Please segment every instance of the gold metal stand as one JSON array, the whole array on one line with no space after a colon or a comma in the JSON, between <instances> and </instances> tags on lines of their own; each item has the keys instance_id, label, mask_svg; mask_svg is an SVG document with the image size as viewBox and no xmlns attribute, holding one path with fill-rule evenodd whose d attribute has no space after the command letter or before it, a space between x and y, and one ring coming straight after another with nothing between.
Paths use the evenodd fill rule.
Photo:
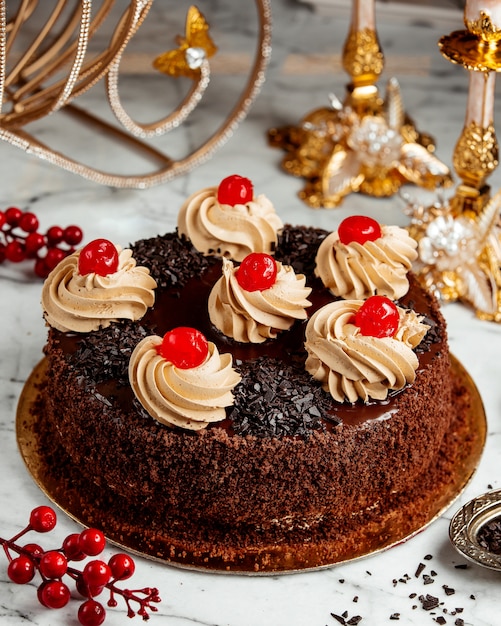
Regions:
<instances>
[{"instance_id":1,"label":"gold metal stand","mask_svg":"<svg viewBox=\"0 0 501 626\"><path fill-rule=\"evenodd\" d=\"M483 11L479 11L478 18L471 20L472 6L467 2L464 19L468 30L454 32L439 41L439 48L447 59L462 66L469 71L469 92L465 124L454 149L453 160L454 169L461 180L450 200L440 200L430 207L415 205L407 209L411 219L410 232L419 241L419 262L417 268L423 283L446 302L460 301L472 305L481 319L501 322L501 245L499 215L501 204L501 190L492 199L487 179L498 166L498 145L493 120L495 74L501 70L501 31L493 24L489 15Z\"/></svg>"},{"instance_id":2,"label":"gold metal stand","mask_svg":"<svg viewBox=\"0 0 501 626\"><path fill-rule=\"evenodd\" d=\"M307 179L305 186L299 195L310 206L316 208L332 208L338 206L347 194L359 192L378 197L394 195L404 183L412 183L430 189L451 184L449 169L433 155L435 147L432 137L419 132L405 113L398 83L393 77L388 83L385 98L381 97L377 84L384 67L384 57L376 34L374 3L354 0L350 29L343 50L343 67L350 77L343 103L331 95L331 106L315 110L305 116L298 125L271 129L268 134L270 145L286 150L282 165L287 173Z\"/></svg>"},{"instance_id":3,"label":"gold metal stand","mask_svg":"<svg viewBox=\"0 0 501 626\"><path fill-rule=\"evenodd\" d=\"M195 6L189 8L184 36L177 36L175 48L158 56L153 63L157 70L175 78L181 76L190 79L190 87L174 110L158 120L146 123L136 121L129 115L121 98L119 83L121 63L126 48L149 13L154 0L131 0L117 4L115 13L122 12L118 17L113 14L114 0L55 0L51 4L37 0L24 0L15 8L7 7L7 0L0 1L0 139L46 161L101 184L115 187L144 188L164 182L185 173L206 160L229 138L246 115L263 83L271 51L271 13L269 0L256 0L259 28L259 35L255 58L242 94L219 128L186 156L175 158L161 152L154 144L154 139L179 127L198 105L209 84L211 73L209 59L216 51L205 18ZM63 152L45 144L25 128L32 122L61 111L70 114L89 128L97 128L101 136L153 162L153 170L147 173L125 175L110 171L103 171L68 156L70 145ZM76 99L100 81L104 81L109 106L118 123L114 124L75 104ZM91 45L105 25L111 25L111 35L101 50L93 50Z\"/></svg>"}]
</instances>

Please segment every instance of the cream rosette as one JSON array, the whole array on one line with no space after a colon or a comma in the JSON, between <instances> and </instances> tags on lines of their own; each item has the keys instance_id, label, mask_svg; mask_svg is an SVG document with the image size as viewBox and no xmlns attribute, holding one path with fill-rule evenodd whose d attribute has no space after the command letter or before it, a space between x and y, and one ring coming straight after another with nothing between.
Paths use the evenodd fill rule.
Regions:
<instances>
[{"instance_id":1,"label":"cream rosette","mask_svg":"<svg viewBox=\"0 0 501 626\"><path fill-rule=\"evenodd\" d=\"M249 343L259 343L275 338L280 331L288 330L296 320L303 320L307 318L306 308L312 305L307 299L311 292L310 288L305 286L306 278L301 274L296 275L292 267L284 265L277 261L277 275L275 283L269 288L261 291L247 291L240 286L236 277L237 269L230 260L223 259L222 276L213 287L208 299L209 314L211 321L223 334L240 342Z\"/></svg>"},{"instance_id":2,"label":"cream rosette","mask_svg":"<svg viewBox=\"0 0 501 626\"><path fill-rule=\"evenodd\" d=\"M417 243L406 230L397 226L386 226L381 226L382 236L374 241L367 241L363 244L355 242L346 245L340 242L338 232L331 232L320 245L317 253L315 273L334 295L346 299L364 299L376 294L386 296L393 300L397 300L407 293L409 286L407 274L417 256Z\"/></svg>"},{"instance_id":3,"label":"cream rosette","mask_svg":"<svg viewBox=\"0 0 501 626\"><path fill-rule=\"evenodd\" d=\"M122 249L117 246L119 257L118 268L116 272L103 276L93 273L82 275L78 272L79 250L64 258L49 275L44 283L41 300L46 322L52 327L64 332L72 331L81 333L94 331L120 319L139 320L154 303L156 283L146 267L137 266L130 249Z\"/></svg>"},{"instance_id":4,"label":"cream rosette","mask_svg":"<svg viewBox=\"0 0 501 626\"><path fill-rule=\"evenodd\" d=\"M175 426L190 430L200 430L206 428L210 423L221 421L226 417L225 407L233 405L233 389L240 381L242 377L232 368L232 356L228 354L220 354L214 343L208 342L208 354L204 362L196 367L185 369L177 367L162 357L157 351L162 342L162 338L158 336L151 336L143 339L135 348L129 361L129 378L132 389L142 405L151 416L161 423L171 427Z\"/></svg>"},{"instance_id":5,"label":"cream rosette","mask_svg":"<svg viewBox=\"0 0 501 626\"><path fill-rule=\"evenodd\" d=\"M212 187L192 194L181 207L178 217L178 230L181 235L185 235L199 252L207 255L212 254L240 261L252 252L262 252L273 255L278 239L278 232L283 228L283 223L276 213L272 204L263 194L245 204L228 205L219 203L217 199L217 187Z\"/></svg>"},{"instance_id":6,"label":"cream rosette","mask_svg":"<svg viewBox=\"0 0 501 626\"><path fill-rule=\"evenodd\" d=\"M306 369L336 401L353 403L360 399L366 402L370 399L385 400L389 390L399 390L415 380L415 373L418 366L418 358L413 350L421 341L429 328L415 312L397 307L399 315L399 326L394 336L380 338L362 335L359 328L354 323L354 317L364 301L357 300L335 301L324 306L312 316L307 325L305 337L305 347L307 351Z\"/></svg>"}]
</instances>

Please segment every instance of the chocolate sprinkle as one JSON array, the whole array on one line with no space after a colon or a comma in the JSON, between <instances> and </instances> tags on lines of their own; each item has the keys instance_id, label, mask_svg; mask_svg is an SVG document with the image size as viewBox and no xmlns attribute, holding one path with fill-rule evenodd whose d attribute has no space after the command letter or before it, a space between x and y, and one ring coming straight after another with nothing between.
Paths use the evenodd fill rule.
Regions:
<instances>
[{"instance_id":1,"label":"chocolate sprinkle","mask_svg":"<svg viewBox=\"0 0 501 626\"><path fill-rule=\"evenodd\" d=\"M294 268L295 272L305 274L309 276L313 275L315 264L315 259L318 247L323 239L327 236L328 232L326 231L319 237L320 229L310 228L296 228L289 225L285 225L278 239L278 243L275 255L281 262Z\"/></svg>"},{"instance_id":2,"label":"chocolate sprinkle","mask_svg":"<svg viewBox=\"0 0 501 626\"><path fill-rule=\"evenodd\" d=\"M415 573L415 577L418 578L420 578L419 577L425 568L426 567L425 564L421 563L419 563L418 567Z\"/></svg>"},{"instance_id":3,"label":"chocolate sprinkle","mask_svg":"<svg viewBox=\"0 0 501 626\"><path fill-rule=\"evenodd\" d=\"M128 367L130 356L138 342L144 338L149 333L141 325L127 320L113 323L109 327L84 335L78 344L78 348L74 354L68 358L68 366L77 365L79 370L84 372L84 377L88 380L94 380L96 384L116 378L118 386L128 386Z\"/></svg>"},{"instance_id":4,"label":"chocolate sprinkle","mask_svg":"<svg viewBox=\"0 0 501 626\"><path fill-rule=\"evenodd\" d=\"M426 596L420 595L419 599L422 605L422 608L427 611L430 611L438 607L440 603L438 598L428 594Z\"/></svg>"},{"instance_id":5,"label":"chocolate sprinkle","mask_svg":"<svg viewBox=\"0 0 501 626\"><path fill-rule=\"evenodd\" d=\"M501 555L501 516L499 516L482 525L477 534L477 540L480 546L493 554Z\"/></svg>"},{"instance_id":6,"label":"chocolate sprinkle","mask_svg":"<svg viewBox=\"0 0 501 626\"><path fill-rule=\"evenodd\" d=\"M330 407L330 399L313 380L300 364L291 363L286 369L279 360L262 358L257 360L259 367L255 367L256 362L235 362L235 368L241 374L244 384L234 388L234 405L227 416L233 421L234 432L241 435L270 436L308 436L314 431L322 431L324 427L321 417ZM284 405L288 407L284 414Z\"/></svg>"},{"instance_id":7,"label":"chocolate sprinkle","mask_svg":"<svg viewBox=\"0 0 501 626\"><path fill-rule=\"evenodd\" d=\"M169 233L158 237L140 240L130 246L137 264L147 267L150 271L151 275L156 281L159 287L181 287L185 285L188 279L195 275L201 275L214 261L214 257L205 257L199 254L188 240L180 237L175 233Z\"/></svg>"}]
</instances>

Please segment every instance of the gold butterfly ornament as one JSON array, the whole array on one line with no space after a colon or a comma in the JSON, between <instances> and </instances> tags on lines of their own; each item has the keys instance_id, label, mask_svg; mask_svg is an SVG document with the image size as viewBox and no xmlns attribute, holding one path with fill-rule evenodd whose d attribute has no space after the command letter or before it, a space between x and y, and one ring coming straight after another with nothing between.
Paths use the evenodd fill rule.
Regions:
<instances>
[{"instance_id":1,"label":"gold butterfly ornament","mask_svg":"<svg viewBox=\"0 0 501 626\"><path fill-rule=\"evenodd\" d=\"M176 38L177 48L166 52L158 56L153 63L153 67L161 72L173 77L183 76L193 79L198 79L200 75L200 69L203 63L218 51L209 33L209 26L205 18L196 6L190 6L187 14L184 38L178 35Z\"/></svg>"}]
</instances>

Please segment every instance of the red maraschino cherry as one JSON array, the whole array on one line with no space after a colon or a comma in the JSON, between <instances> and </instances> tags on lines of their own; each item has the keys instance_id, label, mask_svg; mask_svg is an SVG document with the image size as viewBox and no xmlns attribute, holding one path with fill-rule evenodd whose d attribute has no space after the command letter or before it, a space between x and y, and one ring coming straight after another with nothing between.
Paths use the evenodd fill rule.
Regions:
<instances>
[{"instance_id":1,"label":"red maraschino cherry","mask_svg":"<svg viewBox=\"0 0 501 626\"><path fill-rule=\"evenodd\" d=\"M382 236L381 228L378 222L370 217L354 215L346 218L340 224L338 230L338 235L340 240L344 245L348 245L353 242L356 242L363 245L367 241L374 241Z\"/></svg>"},{"instance_id":2,"label":"red maraschino cherry","mask_svg":"<svg viewBox=\"0 0 501 626\"><path fill-rule=\"evenodd\" d=\"M239 285L245 290L250 292L257 291L263 291L273 286L276 281L277 273L277 267L275 259L266 253L251 253L244 258L236 272L236 278Z\"/></svg>"},{"instance_id":3,"label":"red maraschino cherry","mask_svg":"<svg viewBox=\"0 0 501 626\"><path fill-rule=\"evenodd\" d=\"M78 270L81 275L86 275L91 273L95 273L101 276L105 276L113 273L117 271L119 263L119 258L117 250L114 244L109 240L100 238L92 241L82 248L79 255L78 264Z\"/></svg>"},{"instance_id":4,"label":"red maraschino cherry","mask_svg":"<svg viewBox=\"0 0 501 626\"><path fill-rule=\"evenodd\" d=\"M395 304L388 298L384 296L375 295L368 298L363 304L355 315L354 320L355 325L359 327L362 335L381 338L394 336L399 327L399 313Z\"/></svg>"},{"instance_id":5,"label":"red maraschino cherry","mask_svg":"<svg viewBox=\"0 0 501 626\"><path fill-rule=\"evenodd\" d=\"M164 334L162 342L157 349L159 355L180 369L187 369L196 367L202 364L205 360L208 354L208 342L204 335L196 329L189 327L178 327Z\"/></svg>"},{"instance_id":6,"label":"red maraschino cherry","mask_svg":"<svg viewBox=\"0 0 501 626\"><path fill-rule=\"evenodd\" d=\"M239 204L245 204L253 200L253 183L248 179L236 174L227 177L220 182L217 192L217 199L220 204L224 204L232 206Z\"/></svg>"}]
</instances>

